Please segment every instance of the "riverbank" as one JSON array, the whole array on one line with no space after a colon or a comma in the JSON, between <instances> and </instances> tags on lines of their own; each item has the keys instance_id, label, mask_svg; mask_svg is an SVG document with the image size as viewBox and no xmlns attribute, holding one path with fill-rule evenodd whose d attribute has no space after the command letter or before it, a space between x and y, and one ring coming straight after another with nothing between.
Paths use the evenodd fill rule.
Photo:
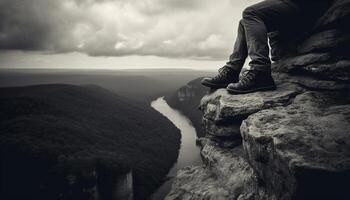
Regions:
<instances>
[{"instance_id":1,"label":"riverbank","mask_svg":"<svg viewBox=\"0 0 350 200\"><path fill-rule=\"evenodd\" d=\"M150 106L156 110L168 119L180 130L181 134L181 146L179 151L179 155L177 161L167 175L167 179L151 197L152 200L162 200L167 195L171 188L173 182L173 178L176 174L178 170L184 167L192 165L197 165L202 163L200 156L200 148L196 144L196 131L191 122L188 118L178 111L170 107L164 99L164 97L160 97L152 102Z\"/></svg>"}]
</instances>

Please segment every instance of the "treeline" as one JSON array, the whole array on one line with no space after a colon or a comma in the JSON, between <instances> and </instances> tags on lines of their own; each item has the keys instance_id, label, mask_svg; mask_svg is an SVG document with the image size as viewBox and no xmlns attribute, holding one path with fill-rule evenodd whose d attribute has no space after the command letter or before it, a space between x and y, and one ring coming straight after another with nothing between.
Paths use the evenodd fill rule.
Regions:
<instances>
[{"instance_id":1,"label":"treeline","mask_svg":"<svg viewBox=\"0 0 350 200\"><path fill-rule=\"evenodd\" d=\"M84 87L69 85L53 84L22 87L0 88L0 139L1 161L1 196L5 199L86 199L93 198L92 194L96 188L96 176L108 173L114 178L132 169L134 180L134 199L145 199L161 183L163 178L176 160L180 143L180 133L172 124L151 108L143 106L96 86L88 86Z\"/></svg>"}]
</instances>

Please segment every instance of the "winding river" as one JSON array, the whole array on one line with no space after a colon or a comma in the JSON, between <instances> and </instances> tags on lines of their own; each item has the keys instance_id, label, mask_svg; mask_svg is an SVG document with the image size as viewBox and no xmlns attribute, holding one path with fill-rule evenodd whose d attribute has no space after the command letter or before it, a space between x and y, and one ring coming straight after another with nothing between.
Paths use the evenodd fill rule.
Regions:
<instances>
[{"instance_id":1,"label":"winding river","mask_svg":"<svg viewBox=\"0 0 350 200\"><path fill-rule=\"evenodd\" d=\"M200 156L200 150L198 146L196 146L196 132L189 119L178 111L170 107L164 99L164 97L161 97L151 102L151 106L160 113L170 120L181 132L181 146L179 151L179 155L177 161L174 165L170 170L167 176L168 180L152 195L151 200L163 200L170 190L174 177L179 169L186 167L186 166L199 164L202 162Z\"/></svg>"}]
</instances>

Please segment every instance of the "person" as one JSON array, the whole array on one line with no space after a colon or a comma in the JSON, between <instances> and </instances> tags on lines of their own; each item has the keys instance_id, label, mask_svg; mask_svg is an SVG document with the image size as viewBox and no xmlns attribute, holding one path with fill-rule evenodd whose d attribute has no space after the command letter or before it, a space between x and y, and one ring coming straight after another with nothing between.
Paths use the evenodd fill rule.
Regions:
<instances>
[{"instance_id":1,"label":"person","mask_svg":"<svg viewBox=\"0 0 350 200\"><path fill-rule=\"evenodd\" d=\"M276 89L275 83L271 75L271 61L269 56L268 33L279 31L288 33L288 31L301 29L313 22L319 17L332 2L331 0L265 0L261 2L248 7L242 12L242 18L239 22L238 28L238 32L234 47L233 53L230 55L229 60L223 67L219 69L219 73L214 77L203 78L201 82L204 86L216 89L221 88L226 88L230 93L237 94ZM249 69L241 71L248 55L251 60L249 63Z\"/></svg>"}]
</instances>

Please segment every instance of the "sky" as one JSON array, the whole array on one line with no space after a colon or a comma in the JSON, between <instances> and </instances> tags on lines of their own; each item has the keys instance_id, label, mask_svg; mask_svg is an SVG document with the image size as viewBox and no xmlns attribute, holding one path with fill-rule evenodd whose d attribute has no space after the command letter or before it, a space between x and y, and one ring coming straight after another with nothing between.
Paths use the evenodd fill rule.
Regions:
<instances>
[{"instance_id":1,"label":"sky","mask_svg":"<svg viewBox=\"0 0 350 200\"><path fill-rule=\"evenodd\" d=\"M90 68L127 69L150 68L175 68L216 69L224 65L232 50L236 33L237 26L244 8L260 0L0 0L0 68Z\"/></svg>"}]
</instances>

